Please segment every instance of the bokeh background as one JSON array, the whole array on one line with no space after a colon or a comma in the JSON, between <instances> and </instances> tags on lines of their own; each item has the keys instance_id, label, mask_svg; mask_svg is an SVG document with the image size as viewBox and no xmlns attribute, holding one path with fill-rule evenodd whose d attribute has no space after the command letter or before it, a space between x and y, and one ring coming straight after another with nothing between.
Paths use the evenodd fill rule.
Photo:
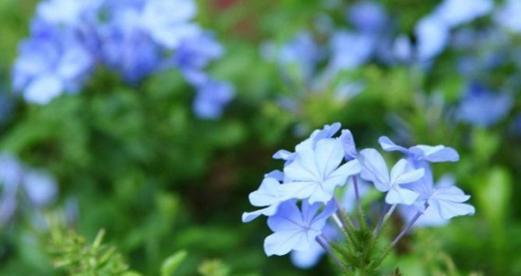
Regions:
<instances>
[{"instance_id":1,"label":"bokeh background","mask_svg":"<svg viewBox=\"0 0 521 276\"><path fill-rule=\"evenodd\" d=\"M115 53L98 56L87 72L76 78L63 79L62 94L49 98L44 85L30 90L27 83L17 86L15 65L25 55L25 74L37 74L26 68L41 65L41 61L24 50L23 42L38 35L38 28L50 28L38 20L38 0L0 0L0 187L0 275L61 275L65 270L53 267L53 246L49 244L49 217L62 216L62 223L91 241L101 228L106 230L105 242L117 248L131 268L146 275L157 275L164 260L181 249L188 253L175 275L329 275L334 271L326 258L310 269L295 268L288 257L266 257L261 244L269 231L262 219L242 225L241 213L250 210L247 194L257 188L264 174L283 165L270 157L279 149L290 149L314 129L338 121L353 132L359 148L375 147L378 136L386 135L402 145L443 144L457 148L462 159L458 163L437 167L436 175L452 172L459 186L473 197L469 200L477 208L476 216L453 219L447 226L418 228L403 241L386 263L386 270L399 266L404 275L521 275L521 185L521 100L521 0L494 1L426 1L396 0L392 1L196 0L197 12L192 20L223 48L201 41L187 63L207 54L196 68L204 67L205 83L216 79L224 85L204 90L180 64L147 68L150 57L145 38L127 39L115 35L93 43L101 48L114 42ZM131 6L138 12L145 1L117 1L116 10ZM168 46L169 54L161 53L159 59L170 59L182 50L179 46ZM398 232L403 222L397 215L392 224ZM48 47L36 38L32 49ZM70 44L56 53L58 60ZM133 26L132 16L122 26ZM82 60L68 60L72 67ZM50 61L45 66L58 66ZM222 92L221 97L210 96Z\"/></svg>"}]
</instances>

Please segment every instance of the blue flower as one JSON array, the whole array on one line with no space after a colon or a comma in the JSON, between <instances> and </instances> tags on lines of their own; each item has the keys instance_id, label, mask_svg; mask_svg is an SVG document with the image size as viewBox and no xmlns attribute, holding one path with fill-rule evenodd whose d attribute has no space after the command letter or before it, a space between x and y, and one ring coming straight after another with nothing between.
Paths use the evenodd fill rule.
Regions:
<instances>
[{"instance_id":1,"label":"blue flower","mask_svg":"<svg viewBox=\"0 0 521 276\"><path fill-rule=\"evenodd\" d=\"M351 6L348 12L348 18L350 21L359 31L371 33L375 33L380 31L386 27L387 21L387 16L383 7L379 4L374 2L366 1L360 1Z\"/></svg>"},{"instance_id":2,"label":"blue flower","mask_svg":"<svg viewBox=\"0 0 521 276\"><path fill-rule=\"evenodd\" d=\"M176 67L180 69L184 76L191 84L196 85L203 84L208 81L208 77L204 70L207 65L212 61L220 57L224 51L221 45L215 40L211 34L207 33L201 33L201 35L184 40L180 43L173 56L173 61Z\"/></svg>"},{"instance_id":3,"label":"blue flower","mask_svg":"<svg viewBox=\"0 0 521 276\"><path fill-rule=\"evenodd\" d=\"M265 177L257 191L250 193L249 198L250 203L254 206L263 208L253 212L244 212L242 216L242 222L249 222L261 215L270 216L275 214L280 203L281 203L289 198L287 194L283 190L281 185L277 179L268 176Z\"/></svg>"},{"instance_id":4,"label":"blue flower","mask_svg":"<svg viewBox=\"0 0 521 276\"><path fill-rule=\"evenodd\" d=\"M23 182L23 186L26 192L29 199L35 207L43 207L51 203L56 198L57 192L57 185L53 177L47 173L42 171L32 170L28 170L24 173Z\"/></svg>"},{"instance_id":5,"label":"blue flower","mask_svg":"<svg viewBox=\"0 0 521 276\"><path fill-rule=\"evenodd\" d=\"M495 21L500 25L512 31L520 33L521 31L521 17L518 16L521 14L521 1L517 0L507 0L504 4L496 13L494 17Z\"/></svg>"},{"instance_id":6,"label":"blue flower","mask_svg":"<svg viewBox=\"0 0 521 276\"><path fill-rule=\"evenodd\" d=\"M268 256L275 255L284 255L293 250L298 251L305 251L314 246L316 237L321 234L322 230L326 226L326 221L333 213L336 209L335 204L332 200L325 206L323 210L319 213L322 204L317 203L313 204L303 201L301 205L301 209L299 209L295 200L289 200L280 205L276 214L268 218L268 226L274 233L268 236L264 242L264 248L265 252Z\"/></svg>"},{"instance_id":7,"label":"blue flower","mask_svg":"<svg viewBox=\"0 0 521 276\"><path fill-rule=\"evenodd\" d=\"M488 127L492 125L506 117L510 111L513 105L513 100L511 96L505 93L494 93L478 83L473 82L469 85L457 111L457 118L462 121L481 127Z\"/></svg>"},{"instance_id":8,"label":"blue flower","mask_svg":"<svg viewBox=\"0 0 521 276\"><path fill-rule=\"evenodd\" d=\"M330 125L325 125L322 129L313 131L309 138L306 139L297 145L295 148L297 150L305 148L314 148L316 144L319 140L333 137L341 128L341 124L337 122ZM294 160L296 156L296 153L285 150L278 150L273 156L274 159L279 159L287 161L287 165Z\"/></svg>"},{"instance_id":9,"label":"blue flower","mask_svg":"<svg viewBox=\"0 0 521 276\"><path fill-rule=\"evenodd\" d=\"M435 187L432 183L432 175L429 176L425 182L417 183L409 187L421 194L413 206L407 206L406 208L405 214L415 213L419 211L423 214L418 221L416 226L434 226L446 224L448 220L456 216L472 215L475 213L475 209L472 205L465 203L471 196L465 195L463 191L454 185L454 179L449 176L443 176L439 181Z\"/></svg>"},{"instance_id":10,"label":"blue flower","mask_svg":"<svg viewBox=\"0 0 521 276\"><path fill-rule=\"evenodd\" d=\"M332 199L336 187L346 184L349 177L360 173L360 163L356 160L352 160L342 165L340 165L344 157L343 144L337 139L329 138L319 140L314 148L308 147L303 148L296 151L296 156L293 162L285 166L284 173L286 180L284 187L287 193L298 199L308 199L310 203L319 202L325 203Z\"/></svg>"},{"instance_id":11,"label":"blue flower","mask_svg":"<svg viewBox=\"0 0 521 276\"><path fill-rule=\"evenodd\" d=\"M453 27L467 23L477 18L485 15L491 11L494 5L493 1L489 0L445 0L435 9L434 14L442 20L448 27Z\"/></svg>"},{"instance_id":12,"label":"blue flower","mask_svg":"<svg viewBox=\"0 0 521 276\"><path fill-rule=\"evenodd\" d=\"M143 27L158 44L170 49L175 49L185 39L197 36L201 33L200 27L191 20L196 16L197 8L194 1L190 0L149 0L145 2L141 16L141 23Z\"/></svg>"},{"instance_id":13,"label":"blue flower","mask_svg":"<svg viewBox=\"0 0 521 276\"><path fill-rule=\"evenodd\" d=\"M201 118L214 119L221 115L224 107L232 99L234 94L234 90L232 86L228 83L214 80L209 80L197 88L197 92L196 96L194 100L194 111L197 116Z\"/></svg>"},{"instance_id":14,"label":"blue flower","mask_svg":"<svg viewBox=\"0 0 521 276\"><path fill-rule=\"evenodd\" d=\"M367 62L373 53L375 48L375 38L371 35L360 33L344 31L336 31L333 35L330 41L331 52L332 54L331 60L328 65L328 74L332 76L336 75L340 70L353 69Z\"/></svg>"},{"instance_id":15,"label":"blue flower","mask_svg":"<svg viewBox=\"0 0 521 276\"><path fill-rule=\"evenodd\" d=\"M429 61L441 53L445 48L448 42L449 36L449 29L447 25L439 18L435 16L427 16L419 21L415 28L415 33L417 41L417 57L419 61L424 62Z\"/></svg>"},{"instance_id":16,"label":"blue flower","mask_svg":"<svg viewBox=\"0 0 521 276\"><path fill-rule=\"evenodd\" d=\"M403 153L410 159L415 162L423 161L434 162L455 162L459 160L459 154L453 148L442 145L431 146L427 145L418 145L408 148L397 145L391 140L387 136L382 136L378 140L383 150L388 151L398 151Z\"/></svg>"},{"instance_id":17,"label":"blue flower","mask_svg":"<svg viewBox=\"0 0 521 276\"><path fill-rule=\"evenodd\" d=\"M424 169L419 169L407 170L408 162L404 159L399 160L393 167L389 173L386 163L382 156L374 149L363 149L360 153L358 158L362 167L361 176L364 179L373 183L376 189L382 192L386 192L385 201L389 204L401 204L410 205L418 198L419 194L411 190L402 187L403 184L412 183L421 179L424 175Z\"/></svg>"},{"instance_id":18,"label":"blue flower","mask_svg":"<svg viewBox=\"0 0 521 276\"><path fill-rule=\"evenodd\" d=\"M13 85L15 90L22 91L25 99L30 102L41 104L46 104L52 99L65 91L74 92L78 89L82 81L92 68L93 62L92 57L70 30L66 29L59 29L46 25L45 22L35 21L33 25L32 36L28 39L22 42L19 48L19 55L14 65L13 74Z\"/></svg>"}]
</instances>

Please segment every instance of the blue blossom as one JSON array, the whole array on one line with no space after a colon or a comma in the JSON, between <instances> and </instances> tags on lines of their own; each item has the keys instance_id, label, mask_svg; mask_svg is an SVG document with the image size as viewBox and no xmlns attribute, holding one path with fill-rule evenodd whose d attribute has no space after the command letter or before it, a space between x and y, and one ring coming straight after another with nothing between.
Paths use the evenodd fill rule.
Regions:
<instances>
[{"instance_id":1,"label":"blue blossom","mask_svg":"<svg viewBox=\"0 0 521 276\"><path fill-rule=\"evenodd\" d=\"M513 105L513 99L509 94L503 93L495 93L489 90L485 87L477 83L473 82L468 86L465 94L462 99L457 112L457 118L462 121L481 127L488 127L492 125L506 117L510 111Z\"/></svg>"},{"instance_id":2,"label":"blue blossom","mask_svg":"<svg viewBox=\"0 0 521 276\"><path fill-rule=\"evenodd\" d=\"M204 71L209 63L222 55L223 49L208 32L204 32L194 20L197 9L194 0L130 0L126 1L88 0L69 1L61 0L50 0L41 2L38 6L30 36L20 44L18 56L13 67L13 88L22 93L27 102L45 104L65 92L71 93L79 90L90 76L91 71L98 65L103 65L119 73L127 83L136 84L151 74L162 70L179 69L186 79L198 92L194 106L195 112L203 118L215 118L221 114L223 107L233 98L233 89L229 84L213 79Z\"/></svg>"},{"instance_id":3,"label":"blue blossom","mask_svg":"<svg viewBox=\"0 0 521 276\"><path fill-rule=\"evenodd\" d=\"M445 48L448 42L449 36L449 29L447 25L439 18L434 16L427 16L419 21L415 28L415 33L417 40L417 57L419 61L423 62L428 61L432 59L441 53Z\"/></svg>"},{"instance_id":4,"label":"blue blossom","mask_svg":"<svg viewBox=\"0 0 521 276\"><path fill-rule=\"evenodd\" d=\"M314 148L307 147L296 151L296 159L284 168L284 173L286 180L284 187L288 193L299 199L308 199L310 203L319 202L328 202L333 196L335 188L341 185L344 185L349 177L360 173L360 166L357 160L352 160L342 165L340 165L344 157L343 146L339 140L331 138L328 138L319 140Z\"/></svg>"},{"instance_id":5,"label":"blue blossom","mask_svg":"<svg viewBox=\"0 0 521 276\"><path fill-rule=\"evenodd\" d=\"M201 31L200 27L192 21L196 14L197 8L193 0L149 0L145 2L141 16L141 23L143 27L157 43L169 49L175 49L185 39L195 37L199 35Z\"/></svg>"},{"instance_id":6,"label":"blue blossom","mask_svg":"<svg viewBox=\"0 0 521 276\"><path fill-rule=\"evenodd\" d=\"M356 3L349 8L348 14L348 18L353 25L360 31L370 33L375 33L380 31L386 27L387 21L387 16L383 7L379 3L364 0Z\"/></svg>"},{"instance_id":7,"label":"blue blossom","mask_svg":"<svg viewBox=\"0 0 521 276\"><path fill-rule=\"evenodd\" d=\"M55 198L57 194L57 185L53 177L47 173L42 171L32 170L27 170L24 174L23 183L23 187L24 187L28 197L35 207L43 207L50 204Z\"/></svg>"},{"instance_id":8,"label":"blue blossom","mask_svg":"<svg viewBox=\"0 0 521 276\"><path fill-rule=\"evenodd\" d=\"M408 148L403 147L395 144L392 140L385 136L381 136L378 140L383 150L388 151L398 151L406 155L410 159L415 162L423 161L434 162L455 162L459 160L459 154L453 148L442 145L431 146L427 145L418 145Z\"/></svg>"},{"instance_id":9,"label":"blue blossom","mask_svg":"<svg viewBox=\"0 0 521 276\"><path fill-rule=\"evenodd\" d=\"M281 185L277 179L276 179L269 176L265 177L257 191L250 193L249 198L250 203L254 206L263 208L253 212L244 212L242 216L242 222L249 222L261 215L270 216L275 214L280 203L281 203L289 198L287 194L283 190Z\"/></svg>"},{"instance_id":10,"label":"blue blossom","mask_svg":"<svg viewBox=\"0 0 521 276\"><path fill-rule=\"evenodd\" d=\"M268 218L268 226L274 233L268 236L264 242L264 248L265 252L268 256L275 255L284 255L293 250L298 251L303 251L308 250L314 245L316 237L321 234L323 228L325 227L326 221L336 209L334 202L330 201L319 214L319 211L322 205L318 203L313 204L303 201L299 210L295 200L289 200L280 205L276 214Z\"/></svg>"},{"instance_id":11,"label":"blue blossom","mask_svg":"<svg viewBox=\"0 0 521 276\"><path fill-rule=\"evenodd\" d=\"M210 80L204 70L210 62L222 56L224 51L222 46L217 42L211 34L207 33L202 33L198 36L189 38L181 41L173 56L173 62L177 68L179 68L187 80L194 85L201 85Z\"/></svg>"},{"instance_id":12,"label":"blue blossom","mask_svg":"<svg viewBox=\"0 0 521 276\"><path fill-rule=\"evenodd\" d=\"M337 122L330 125L325 125L322 129L313 131L309 138L306 139L300 143L294 148L297 150L307 148L314 148L316 144L319 140L333 137L341 128L341 124ZM279 159L287 161L288 164L294 160L296 156L296 153L285 150L278 150L273 156L274 159Z\"/></svg>"},{"instance_id":13,"label":"blue blossom","mask_svg":"<svg viewBox=\"0 0 521 276\"><path fill-rule=\"evenodd\" d=\"M514 32L521 33L521 19L518 14L521 14L521 1L517 0L506 0L503 6L498 9L494 16L495 21L500 25Z\"/></svg>"},{"instance_id":14,"label":"blue blossom","mask_svg":"<svg viewBox=\"0 0 521 276\"><path fill-rule=\"evenodd\" d=\"M194 100L194 111L197 116L201 118L214 119L218 117L222 114L224 106L230 102L233 97L234 93L234 89L229 83L220 81L213 80L209 80L198 87L196 96Z\"/></svg>"},{"instance_id":15,"label":"blue blossom","mask_svg":"<svg viewBox=\"0 0 521 276\"><path fill-rule=\"evenodd\" d=\"M54 180L49 174L26 167L12 155L5 153L0 153L0 186L2 187L0 195L0 225L6 224L11 218L16 211L19 200L20 191L24 192L28 199L31 207L36 211L49 205L55 198L57 194L57 186Z\"/></svg>"},{"instance_id":16,"label":"blue blossom","mask_svg":"<svg viewBox=\"0 0 521 276\"><path fill-rule=\"evenodd\" d=\"M13 85L16 90L23 91L24 98L29 102L41 104L46 104L52 99L65 91L74 92L78 89L86 75L92 67L93 63L92 58L86 49L70 30L65 29L61 30L45 24L45 22L36 21L33 25L32 32L32 36L22 42L19 48L19 58L15 61L13 74L14 76Z\"/></svg>"},{"instance_id":17,"label":"blue blossom","mask_svg":"<svg viewBox=\"0 0 521 276\"><path fill-rule=\"evenodd\" d=\"M363 149L360 153L358 158L362 167L361 176L364 179L373 183L376 189L382 192L386 192L385 201L389 204L403 204L410 205L418 198L419 194L411 190L402 187L403 184L412 183L421 179L424 175L424 169L418 169L408 170L407 165L407 161L404 159L399 160L393 167L389 173L386 163L382 156L374 149Z\"/></svg>"},{"instance_id":18,"label":"blue blossom","mask_svg":"<svg viewBox=\"0 0 521 276\"><path fill-rule=\"evenodd\" d=\"M418 192L420 195L417 201L411 206L406 206L403 213L404 214L409 217L414 213L421 212L422 214L416 225L419 227L424 226L435 226L447 224L448 220L456 216L472 215L475 213L475 209L472 205L465 203L471 196L465 195L463 191L454 185L454 179L449 176L442 176L435 187L432 183L432 175L423 182L419 182L409 187Z\"/></svg>"},{"instance_id":19,"label":"blue blossom","mask_svg":"<svg viewBox=\"0 0 521 276\"><path fill-rule=\"evenodd\" d=\"M435 9L434 14L442 20L448 27L453 27L467 23L477 18L485 15L491 11L493 7L493 1L489 0L445 0Z\"/></svg>"},{"instance_id":20,"label":"blue blossom","mask_svg":"<svg viewBox=\"0 0 521 276\"><path fill-rule=\"evenodd\" d=\"M352 69L368 61L375 49L375 38L371 35L356 32L338 31L332 35L330 42L332 56L327 68L329 75L334 75L341 70Z\"/></svg>"}]
</instances>

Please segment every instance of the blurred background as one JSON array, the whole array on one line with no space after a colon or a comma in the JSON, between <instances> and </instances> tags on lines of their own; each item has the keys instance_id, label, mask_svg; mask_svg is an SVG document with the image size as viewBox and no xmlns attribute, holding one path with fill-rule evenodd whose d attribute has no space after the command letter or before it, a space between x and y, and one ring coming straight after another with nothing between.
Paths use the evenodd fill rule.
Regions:
<instances>
[{"instance_id":1,"label":"blurred background","mask_svg":"<svg viewBox=\"0 0 521 276\"><path fill-rule=\"evenodd\" d=\"M278 149L291 149L314 129L338 121L353 132L358 148L375 147L378 136L387 135L401 145L442 144L457 148L462 159L457 163L436 167L436 177L451 172L460 187L472 196L470 201L476 208L476 216L454 219L449 225L418 228L405 239L383 267L390 271L398 266L405 275L521 275L521 186L517 183L521 173L521 0L370 1L226 0L44 0L0 0L0 275L63 275L82 242L92 243L100 229L105 229L104 243L117 250L119 260L143 275L158 275L162 267L175 267L177 275L332 275L332 266L326 258L306 270L294 266L289 257L265 257L262 244L269 231L262 219L242 225L241 213L250 210L248 194L259 186L264 174L283 165L271 157ZM186 252L179 264L165 263L169 255ZM397 214L392 226L398 231L403 223Z\"/></svg>"}]
</instances>

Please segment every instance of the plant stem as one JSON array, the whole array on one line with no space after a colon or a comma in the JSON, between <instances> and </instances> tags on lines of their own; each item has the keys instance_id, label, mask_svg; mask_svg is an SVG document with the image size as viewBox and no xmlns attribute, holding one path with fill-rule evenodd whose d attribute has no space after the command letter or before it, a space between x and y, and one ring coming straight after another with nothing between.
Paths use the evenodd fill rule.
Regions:
<instances>
[{"instance_id":1,"label":"plant stem","mask_svg":"<svg viewBox=\"0 0 521 276\"><path fill-rule=\"evenodd\" d=\"M394 247L398 242L412 227L415 223L421 216L423 213L422 211L418 211L413 218L408 224L391 243L391 247Z\"/></svg>"},{"instance_id":2,"label":"plant stem","mask_svg":"<svg viewBox=\"0 0 521 276\"><path fill-rule=\"evenodd\" d=\"M390 208L380 221L375 229L373 233L374 236L377 236L381 231L387 220L391 217L395 210L397 206L397 204L395 204L390 207Z\"/></svg>"},{"instance_id":3,"label":"plant stem","mask_svg":"<svg viewBox=\"0 0 521 276\"><path fill-rule=\"evenodd\" d=\"M333 251L329 245L329 243L326 237L322 234L318 236L315 239L318 243L332 258L339 267L343 269L345 267L344 266L341 261Z\"/></svg>"},{"instance_id":4,"label":"plant stem","mask_svg":"<svg viewBox=\"0 0 521 276\"><path fill-rule=\"evenodd\" d=\"M353 176L353 183L355 195L356 202L358 206L360 203L360 196L359 191L358 180L356 176Z\"/></svg>"}]
</instances>

